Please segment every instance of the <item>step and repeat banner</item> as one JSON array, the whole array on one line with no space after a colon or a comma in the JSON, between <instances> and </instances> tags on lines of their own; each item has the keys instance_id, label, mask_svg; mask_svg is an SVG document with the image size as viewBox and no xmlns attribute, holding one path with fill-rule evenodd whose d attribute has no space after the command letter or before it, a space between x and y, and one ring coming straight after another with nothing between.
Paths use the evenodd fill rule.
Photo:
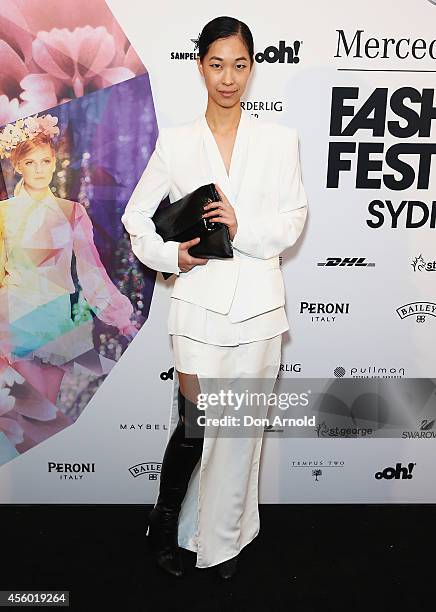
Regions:
<instances>
[{"instance_id":1,"label":"step and repeat banner","mask_svg":"<svg viewBox=\"0 0 436 612\"><path fill-rule=\"evenodd\" d=\"M172 282L142 265L132 254L129 239L120 220L130 196L153 151L159 128L191 121L206 111L207 93L196 65L195 41L204 25L219 14L239 18L251 28L255 43L255 60L249 84L241 104L256 119L280 123L298 129L303 180L309 201L309 218L299 242L280 256L290 330L283 337L282 359L275 392L294 393L292 404L271 406L276 418L265 424L260 480L261 503L381 503L436 502L436 489L432 486L435 461L436 347L436 102L434 86L436 68L435 0L370 0L352 5L346 0L277 1L269 6L242 0L237 6L224 0L217 10L200 1L150 3L134 0L2 0L0 14L0 503L154 503L174 393L174 365L167 323ZM39 201L28 194L41 185L49 186L52 194Z\"/></svg>"}]
</instances>

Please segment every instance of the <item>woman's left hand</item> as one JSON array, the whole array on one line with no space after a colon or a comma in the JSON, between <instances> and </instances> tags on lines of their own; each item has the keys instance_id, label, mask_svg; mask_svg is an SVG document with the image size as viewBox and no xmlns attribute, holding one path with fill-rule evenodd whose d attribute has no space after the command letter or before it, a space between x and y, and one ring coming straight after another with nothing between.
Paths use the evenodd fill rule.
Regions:
<instances>
[{"instance_id":1,"label":"woman's left hand","mask_svg":"<svg viewBox=\"0 0 436 612\"><path fill-rule=\"evenodd\" d=\"M215 184L217 190L222 201L209 203L204 206L205 213L201 216L205 218L210 218L210 221L223 223L228 226L231 241L236 234L238 225L234 209L231 205L219 186Z\"/></svg>"}]
</instances>

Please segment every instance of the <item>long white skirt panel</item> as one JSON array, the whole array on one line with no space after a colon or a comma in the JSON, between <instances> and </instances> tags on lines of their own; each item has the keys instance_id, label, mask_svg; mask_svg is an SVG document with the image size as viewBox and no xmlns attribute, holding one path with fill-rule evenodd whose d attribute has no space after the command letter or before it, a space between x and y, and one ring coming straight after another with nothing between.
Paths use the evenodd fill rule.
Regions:
<instances>
[{"instance_id":1,"label":"long white skirt panel","mask_svg":"<svg viewBox=\"0 0 436 612\"><path fill-rule=\"evenodd\" d=\"M259 466L263 435L263 425L256 428L257 436L221 437L206 424L202 457L192 474L179 517L178 543L181 547L197 553L196 567L205 568L216 565L235 556L256 537L260 528L258 505L258 488ZM232 379L236 382L242 378L260 379L256 389L269 393L273 390L280 365L282 334L272 338L233 346L220 346L203 343L187 337L175 335L171 336L175 359L173 397L168 434L168 440L178 423L178 394L179 382L176 370L197 374L201 392L211 391L203 379ZM257 406L253 408L255 417L266 418L268 408ZM230 409L221 407L215 415L209 412L209 416L222 416ZM234 416L233 411L226 414Z\"/></svg>"}]
</instances>

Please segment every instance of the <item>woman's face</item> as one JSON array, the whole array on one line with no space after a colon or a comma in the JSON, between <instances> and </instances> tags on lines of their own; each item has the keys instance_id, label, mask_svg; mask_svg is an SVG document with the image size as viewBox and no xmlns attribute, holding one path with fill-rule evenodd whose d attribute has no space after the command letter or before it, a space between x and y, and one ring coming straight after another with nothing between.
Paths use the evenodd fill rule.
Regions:
<instances>
[{"instance_id":1,"label":"woman's face","mask_svg":"<svg viewBox=\"0 0 436 612\"><path fill-rule=\"evenodd\" d=\"M218 106L228 108L240 103L241 98L245 90L251 70L250 58L246 47L239 36L235 35L214 41L210 46L207 54L203 59L203 63L197 58L198 68L205 81L209 96ZM222 95L228 91L230 95Z\"/></svg>"},{"instance_id":2,"label":"woman's face","mask_svg":"<svg viewBox=\"0 0 436 612\"><path fill-rule=\"evenodd\" d=\"M50 185L56 165L56 159L49 145L41 145L26 154L18 163L17 168L18 172L23 175L24 184L29 187L36 190L45 189Z\"/></svg>"}]
</instances>

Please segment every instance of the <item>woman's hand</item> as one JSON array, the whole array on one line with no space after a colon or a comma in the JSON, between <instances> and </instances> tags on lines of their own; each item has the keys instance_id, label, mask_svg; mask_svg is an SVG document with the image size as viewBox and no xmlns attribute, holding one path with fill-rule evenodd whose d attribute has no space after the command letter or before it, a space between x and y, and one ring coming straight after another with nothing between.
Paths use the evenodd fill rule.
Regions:
<instances>
[{"instance_id":1,"label":"woman's hand","mask_svg":"<svg viewBox=\"0 0 436 612\"><path fill-rule=\"evenodd\" d=\"M205 205L204 208L206 212L201 217L206 218L211 217L209 221L222 223L228 226L231 241L236 234L238 225L234 209L224 194L219 186L215 184L217 190L221 199L219 202L213 202Z\"/></svg>"},{"instance_id":2,"label":"woman's hand","mask_svg":"<svg viewBox=\"0 0 436 612\"><path fill-rule=\"evenodd\" d=\"M189 254L188 249L193 246L199 243L201 237L196 237L196 238L183 242L179 244L178 261L178 265L181 272L185 272L189 271L196 265L204 265L210 260L207 258L197 258Z\"/></svg>"}]
</instances>

